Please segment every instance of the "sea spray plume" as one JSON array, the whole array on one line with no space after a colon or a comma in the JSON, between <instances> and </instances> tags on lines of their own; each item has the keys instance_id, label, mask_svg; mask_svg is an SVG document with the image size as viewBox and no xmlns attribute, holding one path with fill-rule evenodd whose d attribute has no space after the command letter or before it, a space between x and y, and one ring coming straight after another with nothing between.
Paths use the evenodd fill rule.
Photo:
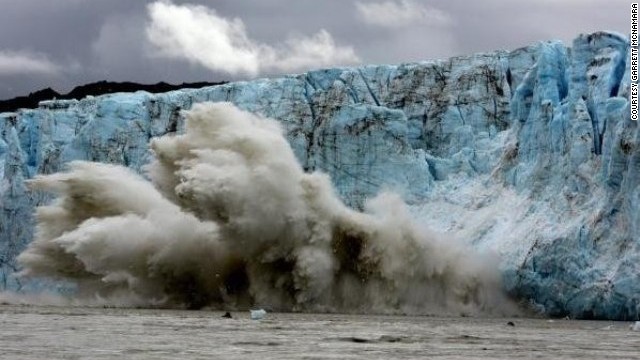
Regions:
<instances>
[{"instance_id":1,"label":"sea spray plume","mask_svg":"<svg viewBox=\"0 0 640 360\"><path fill-rule=\"evenodd\" d=\"M60 196L53 205L38 208L36 215L38 222L35 239L21 256L19 261L24 265L24 275L42 275L55 278L71 280L79 284L80 290L89 294L100 290L105 296L122 289L129 289L152 302L162 301L165 296L163 292L168 277L161 273L168 267L177 273L194 266L188 262L195 252L206 251L212 260L216 260L216 256L224 256L224 249L217 243L216 224L209 222L202 222L162 197L149 182L125 168L111 165L85 162L74 162L69 165L70 172L35 178L29 185L34 188L55 192ZM217 266L219 260L196 265L205 271Z\"/></svg>"},{"instance_id":2,"label":"sea spray plume","mask_svg":"<svg viewBox=\"0 0 640 360\"><path fill-rule=\"evenodd\" d=\"M57 193L58 197L54 204L37 209L37 230L35 239L19 258L25 276L42 276L69 280L78 283L80 295L98 294L105 296L127 293L148 303L197 308L207 305L221 307L247 307L257 304L279 310L425 313L446 310L470 313L503 311L508 302L503 295L494 259L476 254L451 240L445 241L417 225L398 195L384 193L366 203L364 212L357 212L344 205L335 193L327 176L319 173L306 174L298 163L277 122L242 111L227 103L195 104L186 114L185 134L154 139L151 144L156 160L147 168L152 184L124 167L86 162L73 162L65 173L37 177L30 182L30 188Z\"/></svg>"}]
</instances>

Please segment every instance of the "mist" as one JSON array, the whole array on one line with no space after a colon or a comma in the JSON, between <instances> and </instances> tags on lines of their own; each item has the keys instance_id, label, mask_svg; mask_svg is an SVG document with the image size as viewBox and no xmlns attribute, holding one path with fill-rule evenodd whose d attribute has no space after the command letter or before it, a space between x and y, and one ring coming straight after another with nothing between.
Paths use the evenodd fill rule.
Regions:
<instances>
[{"instance_id":1,"label":"mist","mask_svg":"<svg viewBox=\"0 0 640 360\"><path fill-rule=\"evenodd\" d=\"M448 312L458 314L513 314L516 310L502 289L496 256L479 253L452 238L433 233L412 216L400 196L385 191L367 202L362 213L346 206L336 194L328 176L319 172L305 173L295 157L278 122L240 110L228 103L202 103L185 112L185 132L181 135L169 135L150 141L154 159L145 169L145 177L123 166L78 161L70 163L66 172L36 177L28 182L29 189L56 194L54 203L36 209L37 228L34 240L19 257L22 277L61 280L77 285L74 299L112 299L120 305L126 299L135 305L186 308L246 309L255 305L278 311L302 311L425 314Z\"/></svg>"}]
</instances>

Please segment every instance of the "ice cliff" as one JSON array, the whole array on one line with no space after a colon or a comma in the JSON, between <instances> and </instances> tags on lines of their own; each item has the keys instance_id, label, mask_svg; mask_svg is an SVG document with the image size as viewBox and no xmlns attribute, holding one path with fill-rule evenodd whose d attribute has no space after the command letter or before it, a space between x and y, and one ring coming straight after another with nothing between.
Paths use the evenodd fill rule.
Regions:
<instances>
[{"instance_id":1,"label":"ice cliff","mask_svg":"<svg viewBox=\"0 0 640 360\"><path fill-rule=\"evenodd\" d=\"M319 70L303 74L159 94L123 93L73 100L44 101L37 109L0 114L0 167L2 171L0 229L0 286L15 290L23 285L12 275L16 270L15 257L33 237L33 208L50 200L48 195L26 190L25 181L37 174L49 174L63 169L66 162L77 159L123 164L138 170L149 161L148 139L181 130L184 123L179 111L201 101L230 101L241 108L282 121L296 156L306 171L320 170L330 174L341 197L353 207L360 208L364 199L386 188L402 193L418 220L482 249L495 249L502 257L501 265L507 290L549 315L588 318L638 319L640 315L640 138L637 123L630 120L628 97L630 79L626 38L617 34L602 32L577 37L570 48L559 42L543 42L525 48L419 63Z\"/></svg>"}]
</instances>

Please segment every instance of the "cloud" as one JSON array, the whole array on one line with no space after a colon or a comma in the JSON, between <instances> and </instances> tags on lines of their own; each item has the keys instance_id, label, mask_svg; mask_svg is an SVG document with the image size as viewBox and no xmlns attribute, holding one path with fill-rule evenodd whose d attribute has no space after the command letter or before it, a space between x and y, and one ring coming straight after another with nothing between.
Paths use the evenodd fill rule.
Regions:
<instances>
[{"instance_id":1,"label":"cloud","mask_svg":"<svg viewBox=\"0 0 640 360\"><path fill-rule=\"evenodd\" d=\"M403 27L420 23L432 26L443 26L451 24L451 17L445 12L436 8L421 4L412 0L402 0L398 1L370 2L357 1L355 5L359 19L367 24L390 28L399 27Z\"/></svg>"},{"instance_id":2,"label":"cloud","mask_svg":"<svg viewBox=\"0 0 640 360\"><path fill-rule=\"evenodd\" d=\"M263 48L264 53L267 57L268 66L280 70L287 70L306 69L314 67L330 66L337 64L346 64L360 62L354 50L350 47L341 47L336 45L330 33L323 29L311 37L291 37L286 41L285 46L277 50L269 48Z\"/></svg>"},{"instance_id":3,"label":"cloud","mask_svg":"<svg viewBox=\"0 0 640 360\"><path fill-rule=\"evenodd\" d=\"M150 20L146 28L147 39L155 48L157 55L170 58L183 59L215 71L222 71L231 74L245 74L254 75L266 71L284 71L301 70L318 67L350 64L360 61L352 47L337 45L329 32L323 29L311 37L291 36L283 43L274 46L254 41L248 35L243 21L238 18L229 19L221 16L213 9L200 5L177 5L164 1L159 1L148 5L148 13Z\"/></svg>"},{"instance_id":4,"label":"cloud","mask_svg":"<svg viewBox=\"0 0 640 360\"><path fill-rule=\"evenodd\" d=\"M45 55L32 53L24 51L0 50L0 76L15 75L54 75L60 72L61 68L46 57Z\"/></svg>"}]
</instances>

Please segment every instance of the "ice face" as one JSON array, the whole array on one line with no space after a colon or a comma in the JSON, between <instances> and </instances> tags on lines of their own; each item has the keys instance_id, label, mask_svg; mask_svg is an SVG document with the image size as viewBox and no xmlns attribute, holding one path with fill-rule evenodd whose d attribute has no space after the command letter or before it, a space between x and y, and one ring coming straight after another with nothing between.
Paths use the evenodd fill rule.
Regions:
<instances>
[{"instance_id":1,"label":"ice face","mask_svg":"<svg viewBox=\"0 0 640 360\"><path fill-rule=\"evenodd\" d=\"M56 193L56 201L36 209L37 224L35 238L17 259L25 276L67 280L78 286L73 299L84 300L98 297L127 304L198 308L208 306L232 308L265 305L276 311L319 311L417 314L448 313L508 315L515 311L502 288L497 263L492 255L480 252L445 236L438 236L411 219L410 212L398 195L386 192L367 200L363 211L356 211L344 205L325 174L303 170L281 130L280 123L239 109L229 103L199 103L186 113L185 133L154 138L150 144L155 158L147 168L148 181L126 167L95 162L77 161L69 163L69 171L37 176L29 181L30 189Z\"/></svg>"},{"instance_id":2,"label":"ice face","mask_svg":"<svg viewBox=\"0 0 640 360\"><path fill-rule=\"evenodd\" d=\"M640 285L638 277L640 225L640 132L629 118L628 91L630 82L626 39L618 34L602 32L577 37L570 48L559 42L544 42L510 52L502 51L421 63L318 70L303 74L152 95L148 93L115 94L72 101L54 101L41 104L39 109L0 114L0 161L3 165L0 225L3 287L13 289L22 285L11 275L16 269L15 257L33 237L33 207L50 201L50 195L26 191L24 181L36 175L58 172L71 160L86 160L125 165L139 171L151 158L147 145L151 138L183 130L184 122L180 112L202 101L228 101L245 110L279 120L296 157L306 172L319 170L330 175L340 197L353 208L363 208L364 200L387 188L403 195L418 220L480 248L496 249L502 255L501 267L507 290L526 299L548 314L595 318L637 319Z\"/></svg>"}]
</instances>

